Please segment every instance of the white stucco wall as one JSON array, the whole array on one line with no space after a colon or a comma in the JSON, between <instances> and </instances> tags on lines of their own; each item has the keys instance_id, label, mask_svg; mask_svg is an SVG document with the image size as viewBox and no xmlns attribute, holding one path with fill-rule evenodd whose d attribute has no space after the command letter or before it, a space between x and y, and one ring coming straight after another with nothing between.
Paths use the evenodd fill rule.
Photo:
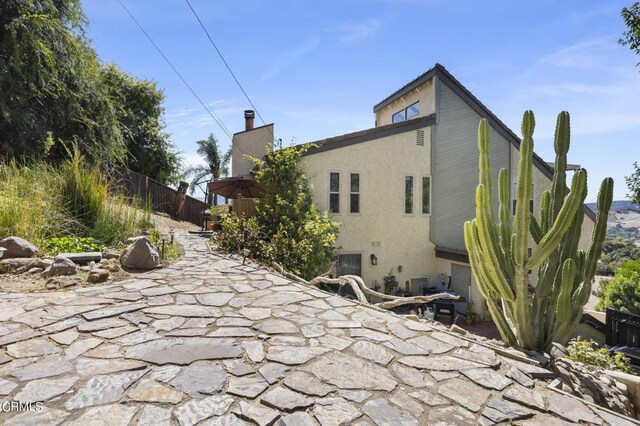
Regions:
<instances>
[{"instance_id":1,"label":"white stucco wall","mask_svg":"<svg viewBox=\"0 0 640 426\"><path fill-rule=\"evenodd\" d=\"M329 202L329 172L340 172L340 214L332 214L333 219L341 224L337 245L341 247L341 253L362 253L363 280L368 286L383 285L383 277L392 272L400 286L404 287L405 281L437 273L435 262L435 247L429 240L430 216L421 213L422 178L431 174L430 153L431 127L425 127L425 146L416 146L416 130L356 144L303 157L302 164L314 192L314 200L321 211L327 211ZM361 213L349 214L349 181L351 172L360 174ZM414 175L414 214L405 214L405 175ZM377 266L371 265L370 254L375 254L378 260ZM402 272L397 271L401 264Z\"/></svg>"},{"instance_id":2,"label":"white stucco wall","mask_svg":"<svg viewBox=\"0 0 640 426\"><path fill-rule=\"evenodd\" d=\"M419 101L420 103L420 114L415 118L429 115L436 112L435 102L434 77L397 100L376 112L376 126L388 125L392 123L392 115Z\"/></svg>"},{"instance_id":3,"label":"white stucco wall","mask_svg":"<svg viewBox=\"0 0 640 426\"><path fill-rule=\"evenodd\" d=\"M274 126L271 124L250 130L234 134L232 142L232 176L248 176L256 164L252 161L245 158L245 155L260 159L269 151L273 149L273 136Z\"/></svg>"}]
</instances>

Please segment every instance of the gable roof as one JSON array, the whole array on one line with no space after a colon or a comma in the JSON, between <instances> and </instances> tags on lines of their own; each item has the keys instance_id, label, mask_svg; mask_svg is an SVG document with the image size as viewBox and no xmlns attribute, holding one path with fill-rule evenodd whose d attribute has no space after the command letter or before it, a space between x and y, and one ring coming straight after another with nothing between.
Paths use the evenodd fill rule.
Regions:
<instances>
[{"instance_id":1,"label":"gable roof","mask_svg":"<svg viewBox=\"0 0 640 426\"><path fill-rule=\"evenodd\" d=\"M450 89L477 113L482 117L487 119L492 128L494 129L518 150L520 149L521 139L510 129L491 111L450 73L441 64L437 64L381 101L373 107L374 113L387 106L434 77L438 77L438 79ZM550 179L553 179L553 167L547 163L534 152L533 155L533 162L534 166ZM586 215L594 221L596 220L596 215L588 206L584 205L583 209Z\"/></svg>"},{"instance_id":2,"label":"gable roof","mask_svg":"<svg viewBox=\"0 0 640 426\"><path fill-rule=\"evenodd\" d=\"M436 114L421 117L397 123L371 128L364 130L306 143L298 146L312 145L316 145L305 152L303 156L310 155L343 147L365 142L417 129L434 125L436 122Z\"/></svg>"}]
</instances>

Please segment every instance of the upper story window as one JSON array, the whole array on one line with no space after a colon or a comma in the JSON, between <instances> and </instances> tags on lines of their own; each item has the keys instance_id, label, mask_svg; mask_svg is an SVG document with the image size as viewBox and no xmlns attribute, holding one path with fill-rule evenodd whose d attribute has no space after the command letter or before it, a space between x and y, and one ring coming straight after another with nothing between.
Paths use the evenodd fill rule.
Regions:
<instances>
[{"instance_id":1,"label":"upper story window","mask_svg":"<svg viewBox=\"0 0 640 426\"><path fill-rule=\"evenodd\" d=\"M512 200L512 215L516 215L516 211L517 199L516 201L515 196L517 189L517 183L513 183L513 187L512 192L514 198ZM534 213L534 186L532 182L531 197L531 198L529 202L529 209L530 213Z\"/></svg>"},{"instance_id":2,"label":"upper story window","mask_svg":"<svg viewBox=\"0 0 640 426\"><path fill-rule=\"evenodd\" d=\"M340 173L336 172L330 172L329 179L329 212L338 214L340 211Z\"/></svg>"},{"instance_id":3,"label":"upper story window","mask_svg":"<svg viewBox=\"0 0 640 426\"><path fill-rule=\"evenodd\" d=\"M431 201L430 197L431 189L431 178L423 175L422 180L422 214L430 214Z\"/></svg>"},{"instance_id":4,"label":"upper story window","mask_svg":"<svg viewBox=\"0 0 640 426\"><path fill-rule=\"evenodd\" d=\"M360 173L350 173L350 213L360 213Z\"/></svg>"},{"instance_id":5,"label":"upper story window","mask_svg":"<svg viewBox=\"0 0 640 426\"><path fill-rule=\"evenodd\" d=\"M405 121L414 118L420 114L420 105L419 101L411 105L396 113L392 117L392 123L395 123Z\"/></svg>"}]
</instances>

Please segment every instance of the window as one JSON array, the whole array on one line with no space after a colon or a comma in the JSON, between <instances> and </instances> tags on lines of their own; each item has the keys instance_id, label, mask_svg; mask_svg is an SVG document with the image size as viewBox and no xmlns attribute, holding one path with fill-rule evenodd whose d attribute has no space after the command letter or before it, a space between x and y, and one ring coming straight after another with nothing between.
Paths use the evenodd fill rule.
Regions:
<instances>
[{"instance_id":1,"label":"window","mask_svg":"<svg viewBox=\"0 0 640 426\"><path fill-rule=\"evenodd\" d=\"M430 177L422 177L422 214L430 214Z\"/></svg>"},{"instance_id":2,"label":"window","mask_svg":"<svg viewBox=\"0 0 640 426\"><path fill-rule=\"evenodd\" d=\"M407 120L411 119L419 115L420 111L419 105L419 101L415 103L406 108L406 113L405 115Z\"/></svg>"},{"instance_id":3,"label":"window","mask_svg":"<svg viewBox=\"0 0 640 426\"><path fill-rule=\"evenodd\" d=\"M393 114L392 119L392 123L396 123L401 122L406 120L405 115L405 111L403 110Z\"/></svg>"},{"instance_id":4,"label":"window","mask_svg":"<svg viewBox=\"0 0 640 426\"><path fill-rule=\"evenodd\" d=\"M405 214L413 214L413 210L414 176L405 176Z\"/></svg>"},{"instance_id":5,"label":"window","mask_svg":"<svg viewBox=\"0 0 640 426\"><path fill-rule=\"evenodd\" d=\"M359 173L350 173L350 213L360 213L360 177Z\"/></svg>"},{"instance_id":6,"label":"window","mask_svg":"<svg viewBox=\"0 0 640 426\"><path fill-rule=\"evenodd\" d=\"M337 276L349 275L353 275L362 276L362 254L338 254L337 271Z\"/></svg>"},{"instance_id":7,"label":"window","mask_svg":"<svg viewBox=\"0 0 640 426\"><path fill-rule=\"evenodd\" d=\"M330 172L329 183L329 211L336 214L340 212L340 173L336 172Z\"/></svg>"},{"instance_id":8,"label":"window","mask_svg":"<svg viewBox=\"0 0 640 426\"><path fill-rule=\"evenodd\" d=\"M418 101L404 109L393 114L392 119L392 123L396 123L408 120L416 117L420 114L420 110L419 101Z\"/></svg>"}]
</instances>

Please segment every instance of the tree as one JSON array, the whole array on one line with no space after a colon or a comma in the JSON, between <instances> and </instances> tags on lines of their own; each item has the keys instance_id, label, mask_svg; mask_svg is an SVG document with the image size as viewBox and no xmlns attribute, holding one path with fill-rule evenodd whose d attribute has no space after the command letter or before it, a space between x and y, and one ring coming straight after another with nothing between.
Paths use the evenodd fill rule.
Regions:
<instances>
[{"instance_id":1,"label":"tree","mask_svg":"<svg viewBox=\"0 0 640 426\"><path fill-rule=\"evenodd\" d=\"M111 162L125 159L125 147L117 120L100 76L100 64L85 35L86 20L82 12L80 0L39 0L35 1L5 0L0 3L0 105L0 157L41 156L48 152L50 159L58 160L68 155L63 145L53 143L59 140L74 144L80 153L93 160Z\"/></svg>"},{"instance_id":2,"label":"tree","mask_svg":"<svg viewBox=\"0 0 640 426\"><path fill-rule=\"evenodd\" d=\"M110 102L113 106L127 150L127 164L129 169L148 176L162 183L176 183L180 178L180 158L169 138L169 134L164 131L165 125L163 117L164 111L162 104L164 100L164 92L158 88L156 83L151 81L138 79L119 69L116 65L111 64L102 68L101 77L105 85Z\"/></svg>"},{"instance_id":3,"label":"tree","mask_svg":"<svg viewBox=\"0 0 640 426\"><path fill-rule=\"evenodd\" d=\"M623 46L629 46L629 48L637 54L640 54L640 3L636 2L629 8L623 8L621 12L624 22L628 29L628 30L623 33L623 37L617 41ZM636 65L640 65L640 61L639 63Z\"/></svg>"},{"instance_id":4,"label":"tree","mask_svg":"<svg viewBox=\"0 0 640 426\"><path fill-rule=\"evenodd\" d=\"M625 177L628 188L630 192L627 196L630 202L640 206L640 168L636 162L633 166L634 166L634 171L629 177Z\"/></svg>"},{"instance_id":5,"label":"tree","mask_svg":"<svg viewBox=\"0 0 640 426\"><path fill-rule=\"evenodd\" d=\"M636 261L630 261L623 264L621 268L617 271L614 280L606 280L601 283L600 290L601 298L596 307L597 310L604 310L610 307L621 311L640 315L640 264Z\"/></svg>"},{"instance_id":6,"label":"tree","mask_svg":"<svg viewBox=\"0 0 640 426\"><path fill-rule=\"evenodd\" d=\"M190 187L191 195L194 192L197 185L205 180L217 179L219 177L228 175L229 171L228 166L231 156L231 148L224 154L219 150L217 138L211 133L206 140L197 141L198 146L197 153L202 156L206 163L206 165L192 167L187 170L187 174L193 175ZM217 205L217 197L214 197L213 194L209 194L209 199L206 201L210 204Z\"/></svg>"}]
</instances>

